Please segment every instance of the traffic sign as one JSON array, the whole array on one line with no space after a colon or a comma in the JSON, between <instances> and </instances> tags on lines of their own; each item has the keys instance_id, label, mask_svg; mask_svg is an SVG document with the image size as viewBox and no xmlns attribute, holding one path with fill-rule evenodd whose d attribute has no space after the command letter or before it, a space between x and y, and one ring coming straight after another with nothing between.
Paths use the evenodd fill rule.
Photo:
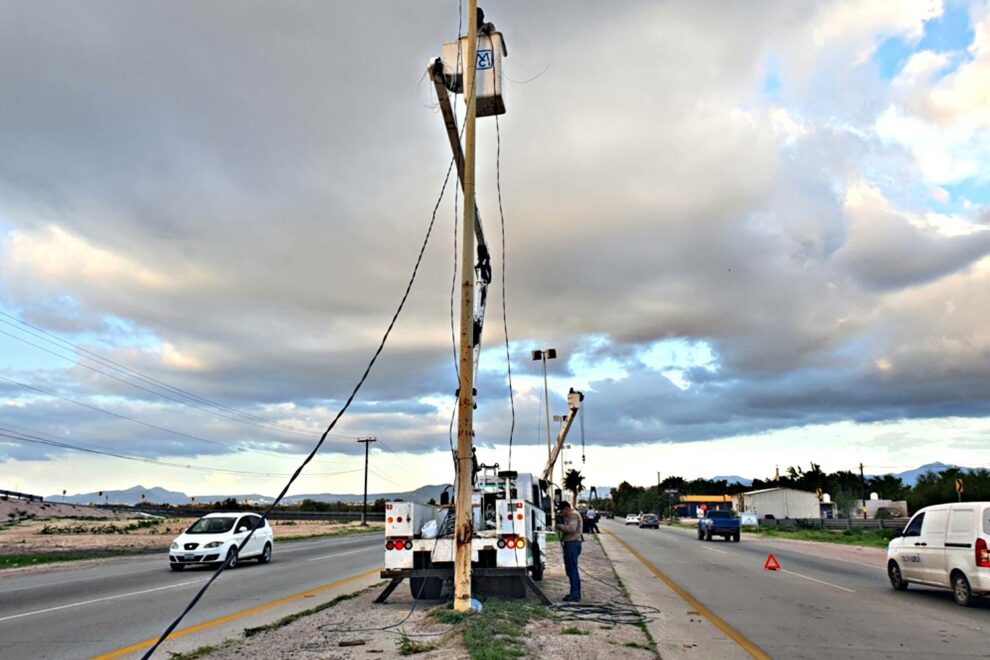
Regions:
<instances>
[{"instance_id":1,"label":"traffic sign","mask_svg":"<svg viewBox=\"0 0 990 660\"><path fill-rule=\"evenodd\" d=\"M819 501L822 501L823 493L822 489L818 488L817 490L816 488L816 496Z\"/></svg>"},{"instance_id":2,"label":"traffic sign","mask_svg":"<svg viewBox=\"0 0 990 660\"><path fill-rule=\"evenodd\" d=\"M955 491L958 493L964 493L964 483L962 478L956 478L955 481Z\"/></svg>"},{"instance_id":3,"label":"traffic sign","mask_svg":"<svg viewBox=\"0 0 990 660\"><path fill-rule=\"evenodd\" d=\"M764 565L765 570L775 571L781 568L779 563L776 559L774 555L770 553Z\"/></svg>"}]
</instances>

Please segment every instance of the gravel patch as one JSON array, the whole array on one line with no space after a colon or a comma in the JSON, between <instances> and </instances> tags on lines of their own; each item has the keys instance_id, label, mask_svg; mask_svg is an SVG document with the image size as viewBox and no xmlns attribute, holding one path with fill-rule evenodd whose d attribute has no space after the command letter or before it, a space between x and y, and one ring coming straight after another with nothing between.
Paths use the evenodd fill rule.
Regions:
<instances>
[{"instance_id":1,"label":"gravel patch","mask_svg":"<svg viewBox=\"0 0 990 660\"><path fill-rule=\"evenodd\" d=\"M272 659L333 660L348 658L398 658L413 655L420 658L451 660L472 657L464 639L465 630L483 614L456 624L441 623L437 616L450 608L447 601L413 601L406 582L393 592L387 604L374 604L374 600L385 586L384 582L280 627L225 641L222 647L201 656L215 660L240 660L247 657ZM523 657L569 660L575 659L657 658L652 643L643 626L609 620L608 610L628 613L632 606L601 546L594 537L588 537L581 555L583 608L543 610L537 607L536 614L514 638ZM557 604L569 589L559 544L552 544L548 549L548 565L541 588ZM536 607L536 599L529 595L525 602L531 608ZM493 638L497 644L500 633Z\"/></svg>"}]
</instances>

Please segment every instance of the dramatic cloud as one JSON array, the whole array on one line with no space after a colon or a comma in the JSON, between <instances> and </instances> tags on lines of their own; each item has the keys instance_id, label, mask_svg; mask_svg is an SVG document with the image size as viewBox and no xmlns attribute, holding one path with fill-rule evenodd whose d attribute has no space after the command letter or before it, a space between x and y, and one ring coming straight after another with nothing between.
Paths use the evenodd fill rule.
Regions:
<instances>
[{"instance_id":1,"label":"dramatic cloud","mask_svg":"<svg viewBox=\"0 0 990 660\"><path fill-rule=\"evenodd\" d=\"M823 424L987 415L990 336L980 312L990 307L987 85L990 7L974 2L968 14L974 37L952 51L924 46L928 28L953 6L935 2L808 2L781 3L501 3L487 9L508 44L505 115L496 128L492 118L479 121L479 206L495 256L502 252L496 172L505 210L507 302L516 393L517 442L540 444L542 374L529 350L554 345L562 357L550 365L556 412L569 385L587 389L589 433L605 446L712 440ZM3 316L0 423L145 457L195 457L250 466L248 449L299 455L346 398L390 320L422 242L450 157L424 66L457 31L456 3L407 6L219 2L198 6L153 2L74 5L7 4L0 41L0 310L182 391L124 373ZM360 450L351 436L376 433L398 450L445 451L455 382L450 333L455 176L451 177L413 293L379 363L327 450L347 454ZM510 423L501 332L502 287L493 286L479 387L478 439L487 446L504 445ZM0 460L52 459L61 449L0 442ZM891 75L877 60L894 41L909 53ZM213 410L185 390L228 407Z\"/></svg>"}]
</instances>

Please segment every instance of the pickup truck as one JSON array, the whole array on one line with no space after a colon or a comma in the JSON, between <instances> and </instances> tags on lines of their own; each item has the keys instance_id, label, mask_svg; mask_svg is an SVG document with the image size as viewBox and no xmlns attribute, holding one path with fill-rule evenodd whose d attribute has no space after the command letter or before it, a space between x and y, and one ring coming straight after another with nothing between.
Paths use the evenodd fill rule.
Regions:
<instances>
[{"instance_id":1,"label":"pickup truck","mask_svg":"<svg viewBox=\"0 0 990 660\"><path fill-rule=\"evenodd\" d=\"M740 538L741 521L737 518L732 517L731 511L719 511L711 510L706 512L705 517L698 521L698 540L704 540L711 541L714 536L720 536L724 539L730 539L735 542L739 542Z\"/></svg>"}]
</instances>

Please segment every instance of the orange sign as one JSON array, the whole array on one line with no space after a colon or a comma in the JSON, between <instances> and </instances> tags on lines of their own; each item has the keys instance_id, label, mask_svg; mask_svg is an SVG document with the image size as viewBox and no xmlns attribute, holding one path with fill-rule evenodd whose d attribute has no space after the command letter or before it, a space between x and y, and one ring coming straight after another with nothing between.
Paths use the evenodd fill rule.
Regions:
<instances>
[{"instance_id":1,"label":"orange sign","mask_svg":"<svg viewBox=\"0 0 990 660\"><path fill-rule=\"evenodd\" d=\"M770 553L764 565L764 569L767 570L775 571L780 569L780 565L772 553Z\"/></svg>"}]
</instances>

